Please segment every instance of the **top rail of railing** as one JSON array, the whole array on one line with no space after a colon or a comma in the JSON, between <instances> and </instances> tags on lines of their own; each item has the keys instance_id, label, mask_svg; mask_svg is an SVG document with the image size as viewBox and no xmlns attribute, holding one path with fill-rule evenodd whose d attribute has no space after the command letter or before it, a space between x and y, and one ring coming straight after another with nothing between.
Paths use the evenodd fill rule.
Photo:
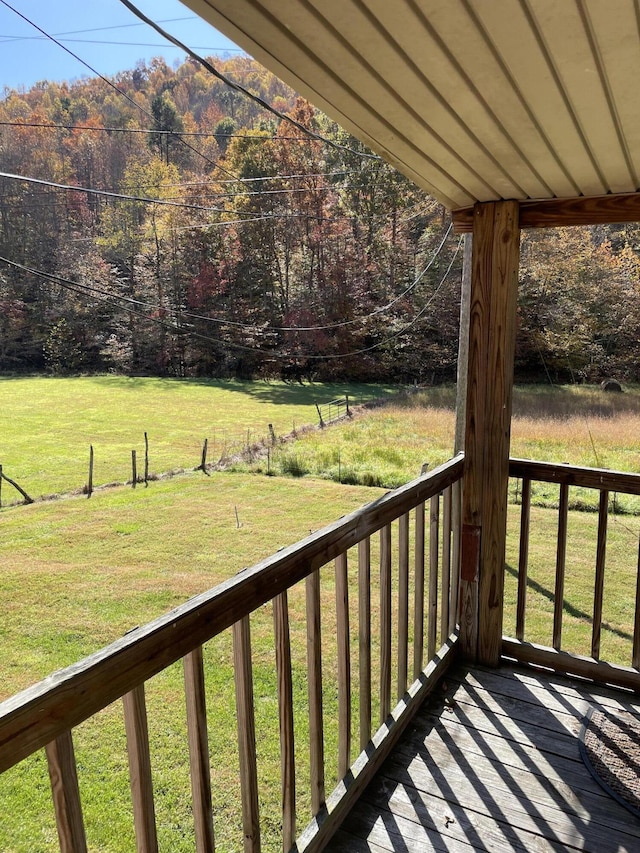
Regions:
<instances>
[{"instance_id":1,"label":"top rail of railing","mask_svg":"<svg viewBox=\"0 0 640 853\"><path fill-rule=\"evenodd\" d=\"M640 495L640 475L632 473L554 463L512 458L509 465L509 473L511 477L518 477L533 480L603 490L619 492L635 495Z\"/></svg>"},{"instance_id":2,"label":"top rail of railing","mask_svg":"<svg viewBox=\"0 0 640 853\"><path fill-rule=\"evenodd\" d=\"M437 494L462 477L463 457L459 456L290 546L282 550L142 627L135 629L105 648L43 680L0 704L0 773L93 715L298 582L308 575L419 504Z\"/></svg>"}]
</instances>

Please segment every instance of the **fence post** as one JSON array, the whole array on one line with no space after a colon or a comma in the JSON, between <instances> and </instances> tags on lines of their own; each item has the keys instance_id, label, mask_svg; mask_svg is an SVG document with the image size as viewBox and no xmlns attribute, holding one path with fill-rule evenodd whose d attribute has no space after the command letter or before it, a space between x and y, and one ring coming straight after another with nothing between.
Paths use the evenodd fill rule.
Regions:
<instances>
[{"instance_id":1,"label":"fence post","mask_svg":"<svg viewBox=\"0 0 640 853\"><path fill-rule=\"evenodd\" d=\"M89 464L88 482L87 491L87 497L90 498L92 494L93 488L93 479L94 457L94 452L93 445L90 445Z\"/></svg>"},{"instance_id":2,"label":"fence post","mask_svg":"<svg viewBox=\"0 0 640 853\"><path fill-rule=\"evenodd\" d=\"M0 464L0 509L2 506L2 481L3 477L2 472L2 464Z\"/></svg>"},{"instance_id":3,"label":"fence post","mask_svg":"<svg viewBox=\"0 0 640 853\"><path fill-rule=\"evenodd\" d=\"M208 440L209 439L205 438L203 444L201 459L200 469L206 474L206 464L208 445Z\"/></svg>"},{"instance_id":4,"label":"fence post","mask_svg":"<svg viewBox=\"0 0 640 853\"><path fill-rule=\"evenodd\" d=\"M137 471L136 450L132 449L131 453L132 465L132 488L136 489L137 475Z\"/></svg>"},{"instance_id":5,"label":"fence post","mask_svg":"<svg viewBox=\"0 0 640 853\"><path fill-rule=\"evenodd\" d=\"M148 435L146 431L144 432L145 446L145 454L144 475L144 479L145 487L148 487L149 461L149 448Z\"/></svg>"},{"instance_id":6,"label":"fence post","mask_svg":"<svg viewBox=\"0 0 640 853\"><path fill-rule=\"evenodd\" d=\"M351 415L349 407L349 396L347 395L345 395L346 409L346 413L349 418Z\"/></svg>"},{"instance_id":7,"label":"fence post","mask_svg":"<svg viewBox=\"0 0 640 853\"><path fill-rule=\"evenodd\" d=\"M324 422L322 416L321 411L317 403L315 403L315 406L318 414L319 420L319 424L320 428L324 428Z\"/></svg>"}]
</instances>

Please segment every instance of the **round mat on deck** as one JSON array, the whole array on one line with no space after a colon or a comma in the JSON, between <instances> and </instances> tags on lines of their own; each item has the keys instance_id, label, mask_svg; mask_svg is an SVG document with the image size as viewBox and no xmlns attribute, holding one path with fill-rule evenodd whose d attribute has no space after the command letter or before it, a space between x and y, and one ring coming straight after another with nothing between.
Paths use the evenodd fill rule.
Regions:
<instances>
[{"instance_id":1,"label":"round mat on deck","mask_svg":"<svg viewBox=\"0 0 640 853\"><path fill-rule=\"evenodd\" d=\"M582 758L594 777L607 792L640 818L640 719L634 715L627 712L614 712L593 707L585 716L580 736L580 749Z\"/></svg>"}]
</instances>

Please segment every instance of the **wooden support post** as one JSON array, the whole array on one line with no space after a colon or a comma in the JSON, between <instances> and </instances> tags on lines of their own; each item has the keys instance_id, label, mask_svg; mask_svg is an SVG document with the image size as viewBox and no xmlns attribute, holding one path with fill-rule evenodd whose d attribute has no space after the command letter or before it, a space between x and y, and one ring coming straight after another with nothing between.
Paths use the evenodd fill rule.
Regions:
<instances>
[{"instance_id":1,"label":"wooden support post","mask_svg":"<svg viewBox=\"0 0 640 853\"><path fill-rule=\"evenodd\" d=\"M132 449L131 453L132 469L132 488L136 489L137 479L137 469L136 450Z\"/></svg>"},{"instance_id":2,"label":"wooden support post","mask_svg":"<svg viewBox=\"0 0 640 853\"><path fill-rule=\"evenodd\" d=\"M517 299L517 280L519 261L519 204L515 201L477 203L474 210L472 275L465 437L465 456L461 574L461 648L464 655L485 664L497 665L501 653L508 471Z\"/></svg>"},{"instance_id":3,"label":"wooden support post","mask_svg":"<svg viewBox=\"0 0 640 853\"><path fill-rule=\"evenodd\" d=\"M148 487L149 469L149 446L148 435L146 431L144 433L145 450L144 469L144 479L145 487Z\"/></svg>"}]
</instances>

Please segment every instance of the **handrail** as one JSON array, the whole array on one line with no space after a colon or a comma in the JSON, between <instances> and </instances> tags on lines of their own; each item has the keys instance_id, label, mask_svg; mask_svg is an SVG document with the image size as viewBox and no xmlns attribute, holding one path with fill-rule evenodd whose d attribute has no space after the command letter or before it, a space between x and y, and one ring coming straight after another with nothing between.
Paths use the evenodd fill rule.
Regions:
<instances>
[{"instance_id":1,"label":"handrail","mask_svg":"<svg viewBox=\"0 0 640 853\"><path fill-rule=\"evenodd\" d=\"M0 773L4 771L118 699L126 695L152 677L344 552L412 508L437 494L462 476L463 458L459 456L317 532L271 556L140 628L135 629L110 645L0 703Z\"/></svg>"},{"instance_id":2,"label":"handrail","mask_svg":"<svg viewBox=\"0 0 640 853\"><path fill-rule=\"evenodd\" d=\"M640 495L640 477L636 474L612 470L587 467L581 467L565 464L534 461L516 458L511 458L509 465L509 476L545 482L603 490L616 491L634 495Z\"/></svg>"},{"instance_id":3,"label":"handrail","mask_svg":"<svg viewBox=\"0 0 640 853\"><path fill-rule=\"evenodd\" d=\"M640 474L519 459L510 459L509 476L522 479L516 604L515 611L515 639L503 636L503 653L526 663L532 663L638 690L640 686L640 577L640 557L637 567L630 568L629 587L635 580L635 601L636 609L633 632L626 637L630 644L628 663L631 667L601 660L601 635L606 623L603 614L610 494L640 495ZM572 569L572 560L567 558L570 529L569 520L569 489L575 487L599 493L594 508L597 512L597 523L593 530L593 569L580 581L582 588L585 582L594 584L591 610L583 605L582 621L591 623L590 648L585 640L578 648L579 654L568 651L563 636L567 607L565 588ZM553 509L557 514L555 579L547 579L545 594L553 603L553 618L548 617L542 633L547 632L552 645L546 647L536 642L525 642L525 620L529 613L526 601L528 588L538 582L530 577L531 549L530 537L531 527L532 485L534 481L556 484L559 488L558 505ZM580 541L581 552L589 548L588 542ZM542 630L538 626L538 639Z\"/></svg>"}]
</instances>

